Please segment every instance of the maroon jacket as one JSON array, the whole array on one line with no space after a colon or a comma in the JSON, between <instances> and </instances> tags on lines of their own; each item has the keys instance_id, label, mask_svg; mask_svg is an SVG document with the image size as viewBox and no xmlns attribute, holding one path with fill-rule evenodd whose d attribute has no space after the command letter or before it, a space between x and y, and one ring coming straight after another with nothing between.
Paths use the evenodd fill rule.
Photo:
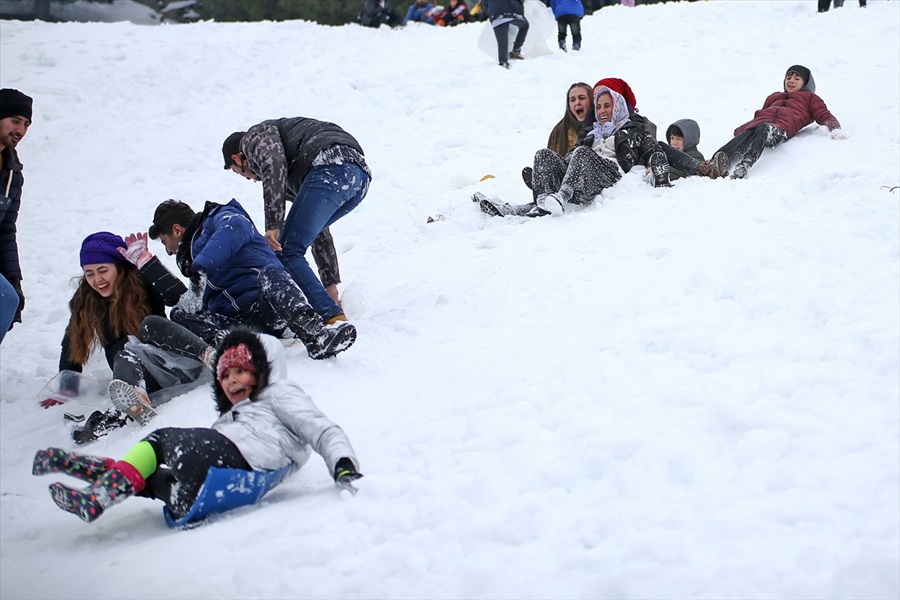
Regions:
<instances>
[{"instance_id":1,"label":"maroon jacket","mask_svg":"<svg viewBox=\"0 0 900 600\"><path fill-rule=\"evenodd\" d=\"M839 122L830 112L822 99L813 92L800 90L796 92L776 92L770 95L765 101L762 109L755 112L753 120L736 128L733 134L736 136L745 131L765 123L771 123L787 132L788 139L792 137L801 129L814 121L820 125L825 125L829 131L840 128Z\"/></svg>"}]
</instances>

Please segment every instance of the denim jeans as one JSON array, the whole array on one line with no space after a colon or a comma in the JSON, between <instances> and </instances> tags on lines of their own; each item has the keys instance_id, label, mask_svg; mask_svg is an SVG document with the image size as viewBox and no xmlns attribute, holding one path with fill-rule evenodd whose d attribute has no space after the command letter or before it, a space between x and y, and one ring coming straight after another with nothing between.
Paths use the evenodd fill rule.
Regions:
<instances>
[{"instance_id":1,"label":"denim jeans","mask_svg":"<svg viewBox=\"0 0 900 600\"><path fill-rule=\"evenodd\" d=\"M314 310L325 320L341 312L340 308L330 297L308 263L305 255L312 242L324 229L353 210L364 199L371 179L361 167L353 163L319 165L308 172L288 213L279 238L282 250L276 253L290 275L299 286Z\"/></svg>"},{"instance_id":2,"label":"denim jeans","mask_svg":"<svg viewBox=\"0 0 900 600\"><path fill-rule=\"evenodd\" d=\"M12 323L19 305L20 299L15 289L4 276L0 275L0 343L1 343Z\"/></svg>"}]
</instances>

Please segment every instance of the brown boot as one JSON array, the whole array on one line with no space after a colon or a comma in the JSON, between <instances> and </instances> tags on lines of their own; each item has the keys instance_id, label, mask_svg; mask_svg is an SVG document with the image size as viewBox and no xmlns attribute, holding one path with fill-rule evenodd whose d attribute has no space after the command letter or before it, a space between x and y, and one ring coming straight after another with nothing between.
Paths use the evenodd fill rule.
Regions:
<instances>
[{"instance_id":1,"label":"brown boot","mask_svg":"<svg viewBox=\"0 0 900 600\"><path fill-rule=\"evenodd\" d=\"M727 175L729 165L727 156L724 152L720 151L715 153L710 161L703 161L699 163L697 169L699 175L713 179Z\"/></svg>"}]
</instances>

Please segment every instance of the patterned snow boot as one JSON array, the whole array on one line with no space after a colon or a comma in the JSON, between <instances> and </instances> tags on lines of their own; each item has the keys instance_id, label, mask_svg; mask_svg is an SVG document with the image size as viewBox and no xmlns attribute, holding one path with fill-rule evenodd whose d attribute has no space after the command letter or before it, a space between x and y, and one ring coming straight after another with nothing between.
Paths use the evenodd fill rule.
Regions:
<instances>
[{"instance_id":1,"label":"patterned snow boot","mask_svg":"<svg viewBox=\"0 0 900 600\"><path fill-rule=\"evenodd\" d=\"M109 394L112 402L118 410L126 414L135 420L143 426L147 424L158 415L153 408L145 391L124 381L116 379L111 382L109 386Z\"/></svg>"},{"instance_id":2,"label":"patterned snow boot","mask_svg":"<svg viewBox=\"0 0 900 600\"><path fill-rule=\"evenodd\" d=\"M561 216L565 210L565 203L559 193L552 193L539 196L536 201L536 207L548 214L554 216Z\"/></svg>"},{"instance_id":3,"label":"patterned snow boot","mask_svg":"<svg viewBox=\"0 0 900 600\"><path fill-rule=\"evenodd\" d=\"M116 461L110 458L91 456L66 451L60 448L49 448L36 451L33 464L32 475L43 475L51 473L63 473L89 483L93 483L110 468Z\"/></svg>"},{"instance_id":4,"label":"patterned snow boot","mask_svg":"<svg viewBox=\"0 0 900 600\"><path fill-rule=\"evenodd\" d=\"M53 500L61 510L74 514L86 522L92 522L102 515L105 510L114 505L141 491L145 485L144 479L136 469L128 463L118 461L93 483L84 489L74 489L59 483L50 484L49 489Z\"/></svg>"}]
</instances>

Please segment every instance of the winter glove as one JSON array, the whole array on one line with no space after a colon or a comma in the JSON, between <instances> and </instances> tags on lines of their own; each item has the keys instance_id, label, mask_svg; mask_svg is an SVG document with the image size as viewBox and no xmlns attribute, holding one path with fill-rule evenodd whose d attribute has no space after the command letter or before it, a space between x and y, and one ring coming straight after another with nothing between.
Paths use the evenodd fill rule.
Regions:
<instances>
[{"instance_id":1,"label":"winter glove","mask_svg":"<svg viewBox=\"0 0 900 600\"><path fill-rule=\"evenodd\" d=\"M830 131L831 138L837 140L844 140L850 137L850 134L844 130L840 128L836 128Z\"/></svg>"},{"instance_id":2,"label":"winter glove","mask_svg":"<svg viewBox=\"0 0 900 600\"><path fill-rule=\"evenodd\" d=\"M123 239L127 245L126 249L118 248L118 251L131 263L140 269L154 256L148 250L148 233L138 233L136 234L131 234Z\"/></svg>"},{"instance_id":3,"label":"winter glove","mask_svg":"<svg viewBox=\"0 0 900 600\"><path fill-rule=\"evenodd\" d=\"M349 491L355 495L357 489L352 485L354 481L364 476L357 472L355 467L350 459L346 457L342 457L337 463L335 467L334 477L336 484L340 487Z\"/></svg>"},{"instance_id":4,"label":"winter glove","mask_svg":"<svg viewBox=\"0 0 900 600\"><path fill-rule=\"evenodd\" d=\"M14 279L9 281L19 297L19 303L12 322L9 329L11 330L14 324L22 322L21 314L25 306L25 297L21 287L21 280Z\"/></svg>"}]
</instances>

